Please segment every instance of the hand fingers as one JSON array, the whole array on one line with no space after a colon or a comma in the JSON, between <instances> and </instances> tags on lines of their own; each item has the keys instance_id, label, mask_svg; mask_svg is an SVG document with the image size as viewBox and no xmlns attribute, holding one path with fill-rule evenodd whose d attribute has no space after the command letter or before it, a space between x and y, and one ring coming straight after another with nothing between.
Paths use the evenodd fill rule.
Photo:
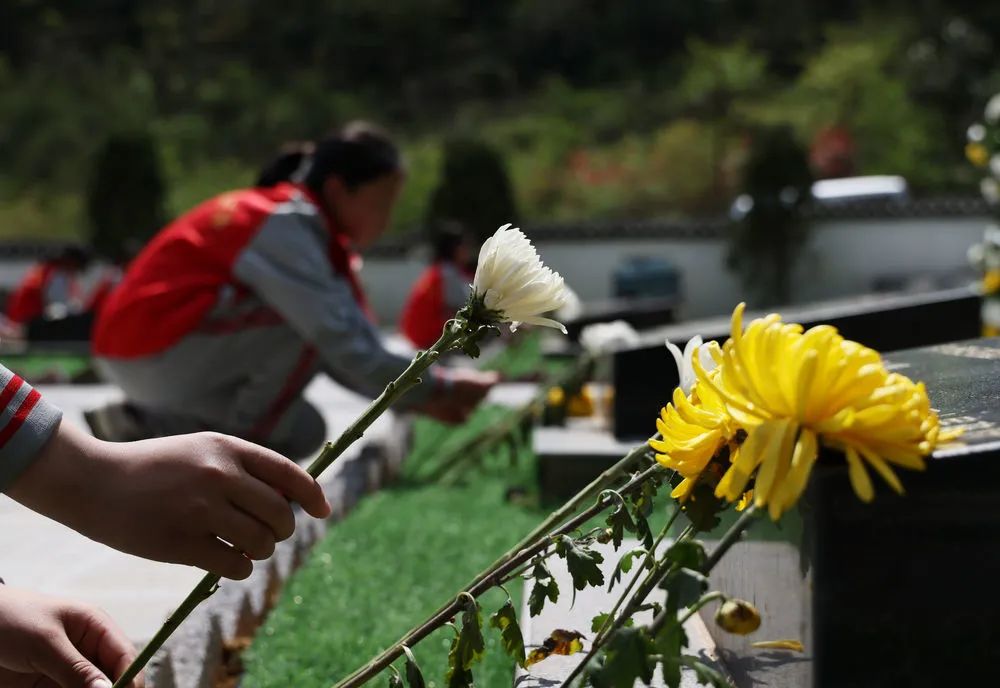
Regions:
<instances>
[{"instance_id":1,"label":"hand fingers","mask_svg":"<svg viewBox=\"0 0 1000 688\"><path fill-rule=\"evenodd\" d=\"M62 635L51 639L47 647L48 655L39 668L44 674L55 681L62 688L111 688L112 683L98 668L82 655L66 636Z\"/></svg>"},{"instance_id":2,"label":"hand fingers","mask_svg":"<svg viewBox=\"0 0 1000 688\"><path fill-rule=\"evenodd\" d=\"M306 512L317 518L327 518L332 510L317 482L307 473L295 463L275 452L249 443L243 443L244 447L241 456L244 466L249 473L281 493L287 498L300 504Z\"/></svg>"},{"instance_id":3,"label":"hand fingers","mask_svg":"<svg viewBox=\"0 0 1000 688\"><path fill-rule=\"evenodd\" d=\"M137 650L120 629L103 610L91 607L70 607L64 616L64 624L69 638L82 654L96 660L98 666L115 679L123 673L137 654ZM131 684L131 688L142 688L143 681L141 676Z\"/></svg>"},{"instance_id":4,"label":"hand fingers","mask_svg":"<svg viewBox=\"0 0 1000 688\"><path fill-rule=\"evenodd\" d=\"M59 684L46 677L42 677L37 674L27 674L14 672L0 668L0 686L7 688L59 688Z\"/></svg>"},{"instance_id":5,"label":"hand fingers","mask_svg":"<svg viewBox=\"0 0 1000 688\"><path fill-rule=\"evenodd\" d=\"M274 552L276 537L271 528L234 505L229 505L224 511L216 516L214 523L210 526L216 536L231 544L238 550L248 555L251 559L262 560L268 558ZM289 509L286 502L285 508Z\"/></svg>"},{"instance_id":6,"label":"hand fingers","mask_svg":"<svg viewBox=\"0 0 1000 688\"><path fill-rule=\"evenodd\" d=\"M250 559L232 547L211 536L190 543L186 549L187 559L183 562L206 570L217 575L234 580L241 580L246 578L252 573L253 565Z\"/></svg>"},{"instance_id":7,"label":"hand fingers","mask_svg":"<svg viewBox=\"0 0 1000 688\"><path fill-rule=\"evenodd\" d=\"M246 474L242 480L231 489L230 498L236 506L268 527L276 540L281 541L291 536L295 527L294 513L289 502L271 487L252 475Z\"/></svg>"}]
</instances>

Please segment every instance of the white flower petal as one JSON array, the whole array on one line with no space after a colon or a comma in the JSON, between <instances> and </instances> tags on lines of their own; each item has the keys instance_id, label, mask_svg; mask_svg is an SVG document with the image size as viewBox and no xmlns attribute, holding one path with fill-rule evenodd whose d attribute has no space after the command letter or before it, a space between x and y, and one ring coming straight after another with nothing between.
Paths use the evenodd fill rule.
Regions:
<instances>
[{"instance_id":1,"label":"white flower petal","mask_svg":"<svg viewBox=\"0 0 1000 688\"><path fill-rule=\"evenodd\" d=\"M992 125L1000 123L1000 93L993 96L988 102L985 108L984 118L987 123Z\"/></svg>"},{"instance_id":2,"label":"white flower petal","mask_svg":"<svg viewBox=\"0 0 1000 688\"><path fill-rule=\"evenodd\" d=\"M482 298L487 308L500 312L503 321L512 323L512 329L521 323L539 324L565 329L554 320L538 317L561 308L566 303L566 290L561 276L543 265L531 243L520 230L508 224L499 228L496 233L485 242L480 252L480 260L473 283L476 294Z\"/></svg>"}]
</instances>

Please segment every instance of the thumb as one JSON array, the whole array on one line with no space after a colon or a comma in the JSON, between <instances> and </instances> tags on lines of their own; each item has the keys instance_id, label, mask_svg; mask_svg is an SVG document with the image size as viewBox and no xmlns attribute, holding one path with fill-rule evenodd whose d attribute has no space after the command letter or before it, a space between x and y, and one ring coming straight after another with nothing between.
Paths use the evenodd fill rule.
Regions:
<instances>
[{"instance_id":1,"label":"thumb","mask_svg":"<svg viewBox=\"0 0 1000 688\"><path fill-rule=\"evenodd\" d=\"M62 688L112 688L112 682L71 643L68 637L63 636L54 642L50 649L50 655L45 667L41 667L41 672L53 680Z\"/></svg>"}]
</instances>

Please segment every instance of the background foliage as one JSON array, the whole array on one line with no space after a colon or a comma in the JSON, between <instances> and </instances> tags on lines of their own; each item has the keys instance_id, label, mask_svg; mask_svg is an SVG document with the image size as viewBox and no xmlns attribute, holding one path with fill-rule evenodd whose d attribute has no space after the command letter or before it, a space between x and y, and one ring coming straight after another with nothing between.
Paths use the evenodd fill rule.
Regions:
<instances>
[{"instance_id":1,"label":"background foliage","mask_svg":"<svg viewBox=\"0 0 1000 688\"><path fill-rule=\"evenodd\" d=\"M476 137L503 154L519 215L528 220L718 212L739 188L738 170L753 130L760 124L790 124L805 147L824 126L845 125L857 141L857 172L904 174L919 190L941 192L974 187L960 157L965 128L1000 82L994 49L1000 39L1000 6L971 0L873 3L794 0L729 0L693 3L591 0L470 4L451 0L403 0L399 2L290 0L280 7L242 0L224 3L141 3L134 0L8 0L0 12L0 236L84 236L88 225L83 194L105 140L120 131L150 131L162 162L167 214L174 214L213 193L251 182L258 166L285 140L316 136L348 118L370 117L399 132L411 161L411 182L396 217L397 229L421 225L440 178L445 139Z\"/></svg>"}]
</instances>

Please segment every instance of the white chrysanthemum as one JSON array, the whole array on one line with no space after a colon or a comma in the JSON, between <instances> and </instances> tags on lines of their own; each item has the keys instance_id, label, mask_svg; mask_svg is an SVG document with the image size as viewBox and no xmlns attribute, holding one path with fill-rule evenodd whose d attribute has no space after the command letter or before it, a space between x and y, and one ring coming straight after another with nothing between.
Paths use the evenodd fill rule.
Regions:
<instances>
[{"instance_id":1,"label":"white chrysanthemum","mask_svg":"<svg viewBox=\"0 0 1000 688\"><path fill-rule=\"evenodd\" d=\"M473 286L475 293L483 302L486 308L499 313L502 322L510 322L512 332L522 323L553 327L566 332L565 327L557 321L540 316L558 309L565 304L564 281L560 275L543 265L531 243L519 229L508 224L501 227L482 246Z\"/></svg>"},{"instance_id":2,"label":"white chrysanthemum","mask_svg":"<svg viewBox=\"0 0 1000 688\"><path fill-rule=\"evenodd\" d=\"M710 352L710 346L704 346L701 335L692 338L688 341L683 352L679 347L668 340L664 342L675 359L679 374L679 385L685 395L689 395L696 380L696 376L693 366L693 354L697 350L701 366L708 372L715 368L716 363Z\"/></svg>"},{"instance_id":3,"label":"white chrysanthemum","mask_svg":"<svg viewBox=\"0 0 1000 688\"><path fill-rule=\"evenodd\" d=\"M997 93L989 100L985 108L984 118L987 123L993 125L1000 123L1000 93Z\"/></svg>"},{"instance_id":4,"label":"white chrysanthemum","mask_svg":"<svg viewBox=\"0 0 1000 688\"><path fill-rule=\"evenodd\" d=\"M983 197L989 204L997 204L1000 200L1000 183L995 179L987 177L981 180L980 185L980 190Z\"/></svg>"},{"instance_id":5,"label":"white chrysanthemum","mask_svg":"<svg viewBox=\"0 0 1000 688\"><path fill-rule=\"evenodd\" d=\"M604 323L597 323L584 327L581 331L579 339L584 349L593 354L601 354L613 352L621 348L637 345L640 339L638 332L623 319Z\"/></svg>"}]
</instances>

